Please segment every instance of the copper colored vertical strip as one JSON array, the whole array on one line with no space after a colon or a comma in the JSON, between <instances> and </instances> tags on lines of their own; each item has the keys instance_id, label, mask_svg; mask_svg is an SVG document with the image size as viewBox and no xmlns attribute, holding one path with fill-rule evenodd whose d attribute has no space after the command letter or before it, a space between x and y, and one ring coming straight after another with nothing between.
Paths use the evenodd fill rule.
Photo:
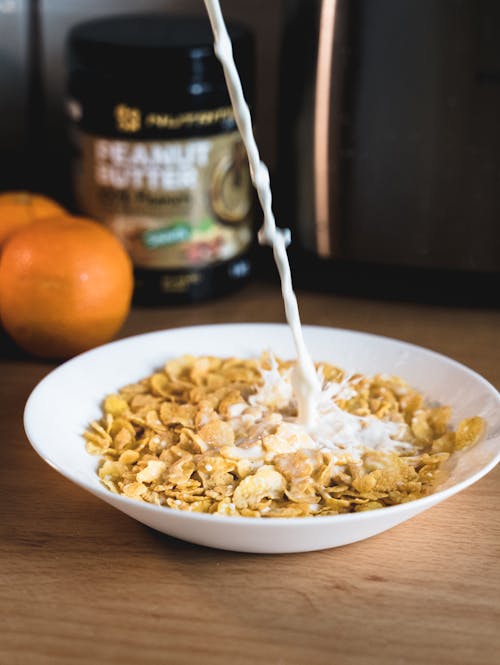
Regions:
<instances>
[{"instance_id":1,"label":"copper colored vertical strip","mask_svg":"<svg viewBox=\"0 0 500 665\"><path fill-rule=\"evenodd\" d=\"M316 240L317 250L320 256L327 257L330 253L330 203L329 190L331 181L329 159L330 119L331 89L334 31L337 0L322 0L320 17L315 98L314 131L314 182L315 200Z\"/></svg>"}]
</instances>

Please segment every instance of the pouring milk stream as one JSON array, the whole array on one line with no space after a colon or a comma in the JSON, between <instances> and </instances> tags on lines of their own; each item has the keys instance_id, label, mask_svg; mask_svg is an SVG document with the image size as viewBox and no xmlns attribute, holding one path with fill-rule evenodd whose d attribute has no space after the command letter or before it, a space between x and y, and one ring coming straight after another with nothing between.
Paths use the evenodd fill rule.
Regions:
<instances>
[{"instance_id":1,"label":"pouring milk stream","mask_svg":"<svg viewBox=\"0 0 500 665\"><path fill-rule=\"evenodd\" d=\"M250 112L245 100L239 75L234 61L231 43L218 0L204 0L214 35L214 51L222 65L233 108L235 119L247 152L252 181L257 191L264 215L264 223L258 235L259 243L271 245L280 277L286 317L292 333L297 353L297 360L291 377L293 391L298 407L298 418L295 426L310 433L309 447L332 449L359 457L365 449L375 449L389 451L403 451L411 449L411 445L400 438L405 432L398 423L384 422L373 416L362 417L353 415L339 408L331 398L349 390L347 383L323 385L319 377L304 341L297 301L292 285L291 272L286 248L290 241L290 232L286 229L277 228L272 208L272 199L268 169L261 160L253 133Z\"/></svg>"},{"instance_id":2,"label":"pouring milk stream","mask_svg":"<svg viewBox=\"0 0 500 665\"><path fill-rule=\"evenodd\" d=\"M297 360L292 377L293 390L298 404L298 422L307 427L314 425L317 414L316 404L321 392L321 386L314 365L304 341L297 300L292 285L291 272L286 248L290 241L290 233L288 229L277 228L272 208L272 199L268 169L261 160L253 133L250 111L245 100L239 75L234 61L231 41L226 28L220 5L219 0L204 0L214 35L214 51L222 65L234 112L236 122L247 152L252 182L255 186L264 215L264 223L258 235L259 243L271 246L280 277L286 317L292 333L297 353Z\"/></svg>"}]
</instances>

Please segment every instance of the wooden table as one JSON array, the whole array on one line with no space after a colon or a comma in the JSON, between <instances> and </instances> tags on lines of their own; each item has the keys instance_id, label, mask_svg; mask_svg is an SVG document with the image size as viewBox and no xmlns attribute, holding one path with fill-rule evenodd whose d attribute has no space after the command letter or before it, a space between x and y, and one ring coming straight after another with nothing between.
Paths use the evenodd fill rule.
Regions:
<instances>
[{"instance_id":1,"label":"wooden table","mask_svg":"<svg viewBox=\"0 0 500 665\"><path fill-rule=\"evenodd\" d=\"M31 389L54 365L37 362L4 348L0 365L0 433L1 457L0 665L143 664L201 664L372 665L412 664L441 665L497 665L500 651L500 511L500 467L472 487L410 521L372 539L341 548L315 553L277 556L230 553L190 545L156 533L97 500L54 472L33 452L24 435L21 418L24 404ZM300 298L304 322L340 326L389 335L435 349L469 365L500 388L499 312L365 301L307 293ZM228 299L192 307L133 311L122 335L174 326L218 322L283 321L278 288L254 285Z\"/></svg>"}]
</instances>

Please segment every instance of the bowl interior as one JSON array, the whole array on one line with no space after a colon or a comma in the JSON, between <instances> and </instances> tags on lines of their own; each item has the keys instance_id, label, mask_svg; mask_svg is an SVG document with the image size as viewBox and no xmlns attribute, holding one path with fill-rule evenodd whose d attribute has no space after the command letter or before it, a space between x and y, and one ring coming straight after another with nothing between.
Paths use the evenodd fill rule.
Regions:
<instances>
[{"instance_id":1,"label":"bowl interior","mask_svg":"<svg viewBox=\"0 0 500 665\"><path fill-rule=\"evenodd\" d=\"M52 372L33 391L25 409L25 428L32 445L42 457L64 475L100 496L106 491L95 474L99 459L86 453L82 434L90 422L100 417L100 403L105 395L146 376L161 367L169 359L183 354L256 357L264 350L271 350L283 358L293 358L295 354L289 328L284 325L256 324L239 324L192 327L168 330L136 336L97 348L69 361ZM488 424L487 439L468 451L458 453L449 465L450 475L444 487L449 487L468 480L492 467L500 457L500 398L497 391L479 375L450 359L422 348L387 338L344 330L305 326L305 337L314 359L328 361L348 370L367 374L382 373L399 375L424 394L429 400L453 406L453 424L465 417L481 415Z\"/></svg>"}]
</instances>

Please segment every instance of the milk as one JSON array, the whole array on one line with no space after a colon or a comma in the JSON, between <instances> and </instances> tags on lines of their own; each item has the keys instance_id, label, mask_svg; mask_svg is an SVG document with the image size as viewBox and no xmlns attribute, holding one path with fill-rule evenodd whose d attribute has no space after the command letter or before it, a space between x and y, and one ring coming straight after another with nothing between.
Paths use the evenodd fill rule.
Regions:
<instances>
[{"instance_id":1,"label":"milk","mask_svg":"<svg viewBox=\"0 0 500 665\"><path fill-rule=\"evenodd\" d=\"M298 407L298 422L308 428L313 426L317 418L317 406L321 391L321 385L312 360L304 341L297 300L293 290L290 267L286 248L290 241L290 233L288 229L277 228L272 208L272 198L268 168L261 160L253 133L251 115L243 94L242 86L233 56L231 41L228 34L218 0L204 0L214 35L214 50L223 68L237 125L247 152L252 181L256 189L264 215L263 225L258 235L260 244L271 246L280 277L286 317L292 333L297 354L297 361L293 369L292 384Z\"/></svg>"}]
</instances>

